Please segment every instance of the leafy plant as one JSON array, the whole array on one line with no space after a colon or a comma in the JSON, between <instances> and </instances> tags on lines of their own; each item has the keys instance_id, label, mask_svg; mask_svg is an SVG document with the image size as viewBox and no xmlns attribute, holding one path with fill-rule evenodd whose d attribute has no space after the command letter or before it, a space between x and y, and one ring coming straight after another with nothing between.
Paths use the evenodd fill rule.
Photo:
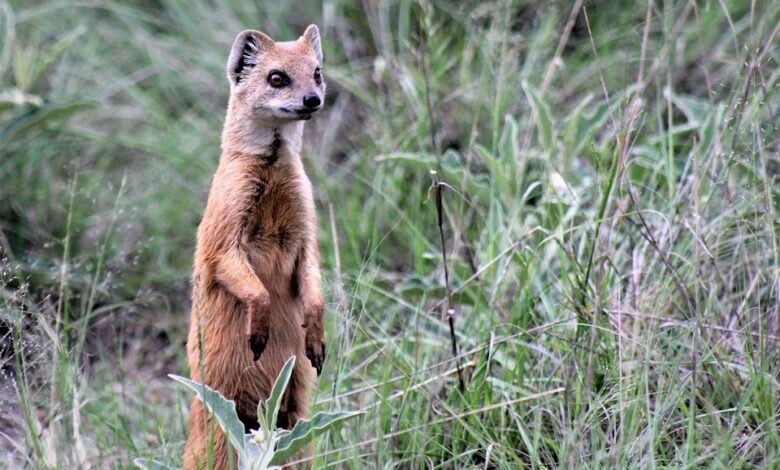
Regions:
<instances>
[{"instance_id":1,"label":"leafy plant","mask_svg":"<svg viewBox=\"0 0 780 470\"><path fill-rule=\"evenodd\" d=\"M359 415L363 412L319 412L311 419L298 421L292 430L278 429L275 425L283 394L287 387L296 360L296 356L291 356L284 365L274 384L269 399L259 402L257 413L259 425L257 430L253 430L248 434L243 433L243 425L236 413L235 402L226 399L218 392L203 384L172 374L168 376L192 390L215 418L224 432L229 443L238 454L239 468L243 470L261 470L277 468L317 436L346 420ZM155 460L136 459L135 463L140 467L148 470L169 468Z\"/></svg>"},{"instance_id":2,"label":"leafy plant","mask_svg":"<svg viewBox=\"0 0 780 470\"><path fill-rule=\"evenodd\" d=\"M34 130L40 131L49 123L60 121L84 109L97 106L98 101L79 97L72 97L52 99L47 96L38 95L33 92L35 85L47 74L54 64L66 51L86 30L82 25L62 36L51 45L32 43L25 45L15 43L10 7L3 5L4 20L0 20L6 30L4 41L0 49L0 119L0 149L17 140L27 132ZM2 82L7 57L14 57L11 62L12 68L13 86L7 87ZM16 110L10 117L3 116L4 111Z\"/></svg>"}]
</instances>

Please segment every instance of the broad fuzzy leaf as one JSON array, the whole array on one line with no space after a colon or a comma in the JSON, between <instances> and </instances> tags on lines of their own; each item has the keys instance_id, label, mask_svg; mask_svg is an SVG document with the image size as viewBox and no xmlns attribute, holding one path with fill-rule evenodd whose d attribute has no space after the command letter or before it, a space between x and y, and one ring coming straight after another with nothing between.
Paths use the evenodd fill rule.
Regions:
<instances>
[{"instance_id":1,"label":"broad fuzzy leaf","mask_svg":"<svg viewBox=\"0 0 780 470\"><path fill-rule=\"evenodd\" d=\"M292 431L281 438L272 461L273 464L280 464L286 461L297 451L320 434L339 423L354 417L359 416L363 412L336 412L332 413L323 412L316 414L311 420L301 420L297 422Z\"/></svg>"},{"instance_id":2,"label":"broad fuzzy leaf","mask_svg":"<svg viewBox=\"0 0 780 470\"><path fill-rule=\"evenodd\" d=\"M607 103L597 103L591 106L592 95L589 95L582 99L567 120L563 131L564 149L564 157L568 160L564 163L568 163L570 159L576 157L584 146L589 143L600 128L604 126L609 116Z\"/></svg>"},{"instance_id":3,"label":"broad fuzzy leaf","mask_svg":"<svg viewBox=\"0 0 780 470\"><path fill-rule=\"evenodd\" d=\"M532 109L535 117L537 126L539 133L539 139L545 151L552 152L553 148L553 119L548 105L536 93L527 82L523 81L522 87Z\"/></svg>"},{"instance_id":4,"label":"broad fuzzy leaf","mask_svg":"<svg viewBox=\"0 0 780 470\"><path fill-rule=\"evenodd\" d=\"M198 383L180 376L169 374L169 377L179 382L195 392L197 396L204 404L213 415L227 436L229 441L234 448L242 452L244 448L244 427L237 415L234 401L225 399L220 393L203 384Z\"/></svg>"},{"instance_id":5,"label":"broad fuzzy leaf","mask_svg":"<svg viewBox=\"0 0 780 470\"><path fill-rule=\"evenodd\" d=\"M290 378L296 361L296 356L292 355L287 361L280 372L275 382L270 395L266 401L265 412L267 426L272 430L276 428L276 422L282 396L287 387ZM259 408L258 410L258 416L261 415Z\"/></svg>"}]
</instances>

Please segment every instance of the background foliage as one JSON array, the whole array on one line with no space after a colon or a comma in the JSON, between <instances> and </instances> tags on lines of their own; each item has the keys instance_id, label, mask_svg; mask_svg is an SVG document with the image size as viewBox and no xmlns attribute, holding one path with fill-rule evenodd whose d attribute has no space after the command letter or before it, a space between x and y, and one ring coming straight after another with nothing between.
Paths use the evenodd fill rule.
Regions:
<instances>
[{"instance_id":1,"label":"background foliage","mask_svg":"<svg viewBox=\"0 0 780 470\"><path fill-rule=\"evenodd\" d=\"M0 1L0 408L0 460L9 467L126 468L136 456L180 465L189 397L165 376L186 371L184 351L194 234L216 163L228 89L223 67L236 32L255 27L280 40L296 38L311 21L323 31L328 87L327 110L308 124L304 160L316 189L327 308L328 356L314 410L363 409L364 415L319 439L316 462L320 467L537 468L771 467L779 462L778 332L780 203L778 113L780 3L760 0L539 1L365 1L283 2L151 0L135 2ZM446 300L449 289L459 356L452 358ZM442 236L437 225L437 190L442 197ZM445 284L442 239L449 269Z\"/></svg>"}]
</instances>

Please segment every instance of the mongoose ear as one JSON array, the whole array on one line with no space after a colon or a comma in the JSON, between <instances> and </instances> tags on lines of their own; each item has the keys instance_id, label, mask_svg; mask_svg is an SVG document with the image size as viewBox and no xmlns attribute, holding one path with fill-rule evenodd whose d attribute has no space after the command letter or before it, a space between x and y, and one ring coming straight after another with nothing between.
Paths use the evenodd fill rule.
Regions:
<instances>
[{"instance_id":1,"label":"mongoose ear","mask_svg":"<svg viewBox=\"0 0 780 470\"><path fill-rule=\"evenodd\" d=\"M320 35L317 25L311 24L306 29L302 37L312 50L315 54L319 63L322 64L323 58L321 46Z\"/></svg>"},{"instance_id":2,"label":"mongoose ear","mask_svg":"<svg viewBox=\"0 0 780 470\"><path fill-rule=\"evenodd\" d=\"M274 41L268 36L261 32L253 30L246 30L239 33L234 42L232 48L227 65L227 75L232 87L239 84L259 62L261 54L274 46Z\"/></svg>"}]
</instances>

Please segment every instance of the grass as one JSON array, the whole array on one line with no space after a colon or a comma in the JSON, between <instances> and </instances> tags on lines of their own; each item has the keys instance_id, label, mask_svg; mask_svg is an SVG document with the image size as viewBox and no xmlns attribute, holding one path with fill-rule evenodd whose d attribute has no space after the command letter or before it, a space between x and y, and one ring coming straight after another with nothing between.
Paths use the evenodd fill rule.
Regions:
<instances>
[{"instance_id":1,"label":"grass","mask_svg":"<svg viewBox=\"0 0 780 470\"><path fill-rule=\"evenodd\" d=\"M780 463L779 259L779 3L730 0L648 1L345 2L336 0L299 4L163 0L154 2L0 2L0 348L1 374L0 461L10 468L127 468L136 456L179 466L190 397L165 375L186 372L184 353L194 235L216 163L228 89L223 68L235 33L252 26L278 39L292 39L313 21L323 32L329 95L325 112L308 124L304 160L316 191L327 308L328 359L317 390L315 410L364 409L365 415L318 440L316 468L384 466L408 468L776 468ZM453 358L449 307L458 355Z\"/></svg>"}]
</instances>

